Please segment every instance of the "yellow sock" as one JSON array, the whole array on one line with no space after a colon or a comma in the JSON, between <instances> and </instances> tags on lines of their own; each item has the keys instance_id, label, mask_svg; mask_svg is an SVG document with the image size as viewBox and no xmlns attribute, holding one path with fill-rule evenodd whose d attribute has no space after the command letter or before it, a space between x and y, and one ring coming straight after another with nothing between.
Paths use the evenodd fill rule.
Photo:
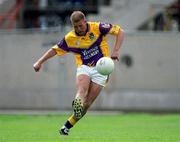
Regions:
<instances>
[{"instance_id":1,"label":"yellow sock","mask_svg":"<svg viewBox=\"0 0 180 142\"><path fill-rule=\"evenodd\" d=\"M71 115L68 119L68 120L73 127L75 125L77 121L75 120L74 115Z\"/></svg>"}]
</instances>

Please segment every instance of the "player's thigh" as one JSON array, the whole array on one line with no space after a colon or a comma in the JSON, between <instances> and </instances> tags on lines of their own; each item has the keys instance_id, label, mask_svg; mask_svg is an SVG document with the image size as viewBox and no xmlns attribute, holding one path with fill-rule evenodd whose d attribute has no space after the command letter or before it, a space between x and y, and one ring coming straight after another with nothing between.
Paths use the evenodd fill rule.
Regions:
<instances>
[{"instance_id":1,"label":"player's thigh","mask_svg":"<svg viewBox=\"0 0 180 142\"><path fill-rule=\"evenodd\" d=\"M90 77L88 75L84 74L81 74L77 76L76 79L77 94L76 97L79 97L83 99L84 101L84 99L87 95L89 89L90 81Z\"/></svg>"}]
</instances>

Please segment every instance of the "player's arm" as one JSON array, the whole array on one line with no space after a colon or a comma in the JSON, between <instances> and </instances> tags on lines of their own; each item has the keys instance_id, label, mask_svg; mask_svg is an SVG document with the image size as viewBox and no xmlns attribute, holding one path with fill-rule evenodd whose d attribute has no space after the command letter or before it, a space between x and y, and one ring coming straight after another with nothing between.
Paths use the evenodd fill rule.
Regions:
<instances>
[{"instance_id":1,"label":"player's arm","mask_svg":"<svg viewBox=\"0 0 180 142\"><path fill-rule=\"evenodd\" d=\"M35 62L33 66L35 71L38 72L40 70L43 63L50 58L51 58L57 54L57 52L52 48L50 48L40 59L39 57L39 61L38 59L36 63Z\"/></svg>"},{"instance_id":2,"label":"player's arm","mask_svg":"<svg viewBox=\"0 0 180 142\"><path fill-rule=\"evenodd\" d=\"M115 25L114 25L106 23L100 23L99 26L100 31L103 35L110 34L116 36L116 39L114 47L112 51L111 58L114 60L119 60L119 50L122 44L124 36L124 32L123 31L120 27L121 26Z\"/></svg>"},{"instance_id":3,"label":"player's arm","mask_svg":"<svg viewBox=\"0 0 180 142\"><path fill-rule=\"evenodd\" d=\"M122 44L124 37L124 31L121 29L119 29L117 36L116 34L116 39L114 47L112 51L111 58L114 60L118 60L119 62L119 50Z\"/></svg>"},{"instance_id":4,"label":"player's arm","mask_svg":"<svg viewBox=\"0 0 180 142\"><path fill-rule=\"evenodd\" d=\"M40 70L43 63L50 58L51 58L56 55L56 54L62 56L60 55L64 55L68 52L66 51L65 51L67 47L67 45L65 39L65 38L63 39L55 45L48 50L37 62L33 65L35 71L38 72Z\"/></svg>"}]
</instances>

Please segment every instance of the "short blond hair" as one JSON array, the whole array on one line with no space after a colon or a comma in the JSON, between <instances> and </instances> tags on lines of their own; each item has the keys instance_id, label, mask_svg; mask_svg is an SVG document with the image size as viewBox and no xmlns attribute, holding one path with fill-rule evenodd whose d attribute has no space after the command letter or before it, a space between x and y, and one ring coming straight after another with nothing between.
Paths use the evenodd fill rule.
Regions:
<instances>
[{"instance_id":1,"label":"short blond hair","mask_svg":"<svg viewBox=\"0 0 180 142\"><path fill-rule=\"evenodd\" d=\"M71 14L70 19L70 20L72 24L78 22L83 19L85 20L86 19L84 13L80 11L75 11Z\"/></svg>"}]
</instances>

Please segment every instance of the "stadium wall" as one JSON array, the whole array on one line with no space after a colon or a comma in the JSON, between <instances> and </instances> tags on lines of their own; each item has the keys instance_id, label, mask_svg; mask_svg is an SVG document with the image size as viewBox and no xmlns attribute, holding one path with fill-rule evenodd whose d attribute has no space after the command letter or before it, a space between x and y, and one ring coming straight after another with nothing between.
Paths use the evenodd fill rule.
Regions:
<instances>
[{"instance_id":1,"label":"stadium wall","mask_svg":"<svg viewBox=\"0 0 180 142\"><path fill-rule=\"evenodd\" d=\"M135 32L131 33L126 33L125 39L121 51L121 58L120 62L116 62L116 67L107 86L103 91L94 104L92 109L121 110L154 111L180 111L180 50L179 48L180 42L179 38L180 34L176 33L140 33ZM33 69L33 63L48 49L62 38L65 32L39 32L15 31L13 32L1 32L0 37L0 109L25 109L66 110L71 109L71 103L76 92L75 85L75 80L76 68L74 63L73 56L69 54L60 58L58 57L51 59L45 63L40 73L35 73ZM113 47L113 39L108 36L110 47Z\"/></svg>"}]
</instances>

